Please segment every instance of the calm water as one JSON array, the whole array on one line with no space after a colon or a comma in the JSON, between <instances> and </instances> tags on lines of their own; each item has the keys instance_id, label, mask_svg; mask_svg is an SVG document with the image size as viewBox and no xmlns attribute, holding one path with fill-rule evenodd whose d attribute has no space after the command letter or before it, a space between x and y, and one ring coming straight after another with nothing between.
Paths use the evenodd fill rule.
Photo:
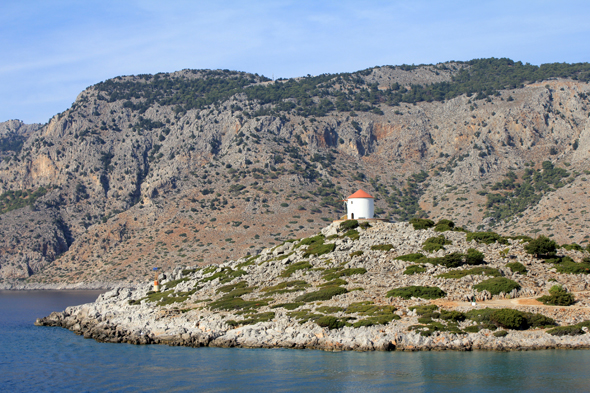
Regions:
<instances>
[{"instance_id":1,"label":"calm water","mask_svg":"<svg viewBox=\"0 0 590 393\"><path fill-rule=\"evenodd\" d=\"M65 307L94 300L99 293L92 291L44 291L14 292L0 291L0 391L20 392L41 391L109 392L146 391L263 391L407 391L500 392L509 391L590 391L590 351L544 351L513 353L478 352L466 353L395 353L329 353L317 351L285 350L258 350L202 348L197 349L160 346L135 346L123 344L103 344L84 339L64 329L33 326L34 319Z\"/></svg>"}]
</instances>

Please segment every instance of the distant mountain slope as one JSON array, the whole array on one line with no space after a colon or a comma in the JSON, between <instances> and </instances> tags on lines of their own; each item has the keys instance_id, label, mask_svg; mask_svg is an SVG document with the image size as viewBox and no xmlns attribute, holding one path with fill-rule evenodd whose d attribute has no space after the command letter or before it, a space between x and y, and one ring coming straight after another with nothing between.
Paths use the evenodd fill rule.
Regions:
<instances>
[{"instance_id":1,"label":"distant mountain slope","mask_svg":"<svg viewBox=\"0 0 590 393\"><path fill-rule=\"evenodd\" d=\"M584 242L588 239L586 180L590 147L588 120L590 104L590 64L555 64L536 67L505 59L478 60L415 66L383 66L357 72L273 81L259 75L233 71L187 70L166 74L117 77L83 90L70 109L53 117L48 124L28 127L21 145L0 163L0 275L8 280L19 278L34 282L139 281L149 273L149 267L222 261L258 251L264 244L307 235L344 213L342 198L361 188L375 196L378 216L402 221L412 217L449 218L468 229L492 228L503 233L545 233L561 243Z\"/></svg>"}]
</instances>

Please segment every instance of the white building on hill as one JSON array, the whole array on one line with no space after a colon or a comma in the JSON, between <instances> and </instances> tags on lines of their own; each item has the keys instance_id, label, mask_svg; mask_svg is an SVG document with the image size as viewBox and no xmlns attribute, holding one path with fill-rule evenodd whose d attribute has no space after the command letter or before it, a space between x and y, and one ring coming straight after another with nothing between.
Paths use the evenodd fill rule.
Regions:
<instances>
[{"instance_id":1,"label":"white building on hill","mask_svg":"<svg viewBox=\"0 0 590 393\"><path fill-rule=\"evenodd\" d=\"M370 195L364 191L359 189L359 190L344 200L347 204L347 219L373 219L374 215L374 198Z\"/></svg>"}]
</instances>

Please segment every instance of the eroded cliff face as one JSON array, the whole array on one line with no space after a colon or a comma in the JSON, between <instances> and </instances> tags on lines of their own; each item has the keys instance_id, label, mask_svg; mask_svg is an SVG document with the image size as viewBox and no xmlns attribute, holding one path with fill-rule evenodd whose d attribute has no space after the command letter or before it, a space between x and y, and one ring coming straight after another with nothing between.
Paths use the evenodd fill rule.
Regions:
<instances>
[{"instance_id":1,"label":"eroded cliff face","mask_svg":"<svg viewBox=\"0 0 590 393\"><path fill-rule=\"evenodd\" d=\"M166 83L207 81L222 78L259 87L290 81L266 81L253 74L220 72L214 77L206 71L183 71L154 77L120 77L110 81L109 90L100 84L83 91L69 110L55 116L48 124L28 126L13 121L0 124L0 130L19 130L24 146L0 163L0 189L2 193L0 276L5 279L26 278L28 282L142 281L152 266L192 265L196 263L220 262L262 249L261 245L307 235L344 213L341 199L360 188L375 196L378 215L395 220L421 215L434 219L449 218L469 230L493 229L502 233L547 234L560 243L584 242L587 237L586 189L590 140L588 120L590 85L569 79L555 79L499 92L484 99L463 95L441 102L402 103L393 107L375 100L372 111L334 110L320 117L287 110L273 112L274 106L240 92L209 103L182 106L170 102L181 90L165 90ZM449 81L464 65L444 70L430 66L408 70L383 67L355 74L355 83L341 79L326 88L341 91L361 91L366 85L379 92L397 83L410 90L412 85ZM544 160L568 171L555 184L527 199L506 197L507 215L491 202L488 194L509 195L532 171L542 173ZM156 79L164 84L161 91L136 90L137 84L153 85ZM517 178L510 187L493 187L511 171ZM124 83L132 90L125 96L117 90Z\"/></svg>"}]
</instances>

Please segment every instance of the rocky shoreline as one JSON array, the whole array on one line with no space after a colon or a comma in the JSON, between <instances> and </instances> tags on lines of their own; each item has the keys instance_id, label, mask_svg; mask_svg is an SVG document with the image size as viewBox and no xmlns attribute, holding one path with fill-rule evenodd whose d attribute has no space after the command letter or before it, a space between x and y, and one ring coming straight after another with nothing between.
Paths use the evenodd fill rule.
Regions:
<instances>
[{"instance_id":1,"label":"rocky shoreline","mask_svg":"<svg viewBox=\"0 0 590 393\"><path fill-rule=\"evenodd\" d=\"M404 274L413 263L400 260L398 256L421 251L425 240L441 234L432 229L416 230L408 223L374 223L373 227L357 228L355 236L344 236L336 223L322 230L321 243L302 239L264 250L259 256L201 268L179 268L166 273L161 293L153 293L148 283L132 289L119 287L99 296L94 303L72 307L37 320L35 325L61 327L100 342L202 347L283 348L341 351L498 350L575 349L590 348L590 335L585 324L574 333L552 335L547 332L555 326L570 326L590 320L590 311L586 289L590 287L587 274L565 274L523 252L522 242L512 241L508 244L481 244L474 241L467 242L463 232L442 232L452 244L432 255L442 256L476 247L485 254L485 265L520 284L520 289L493 295L472 288L487 278L485 274L469 274L459 279L441 278L441 274L455 273L469 267L451 268L426 262L420 274ZM511 329L473 318L495 309L511 309L551 326L534 326ZM530 296L541 296L555 281L568 288L576 295L576 305L567 307L545 306ZM390 296L390 290L410 285L436 285L445 291L436 299ZM520 261L528 268L528 274L515 274L504 266L511 261ZM330 250L312 254L313 249Z\"/></svg>"}]
</instances>

